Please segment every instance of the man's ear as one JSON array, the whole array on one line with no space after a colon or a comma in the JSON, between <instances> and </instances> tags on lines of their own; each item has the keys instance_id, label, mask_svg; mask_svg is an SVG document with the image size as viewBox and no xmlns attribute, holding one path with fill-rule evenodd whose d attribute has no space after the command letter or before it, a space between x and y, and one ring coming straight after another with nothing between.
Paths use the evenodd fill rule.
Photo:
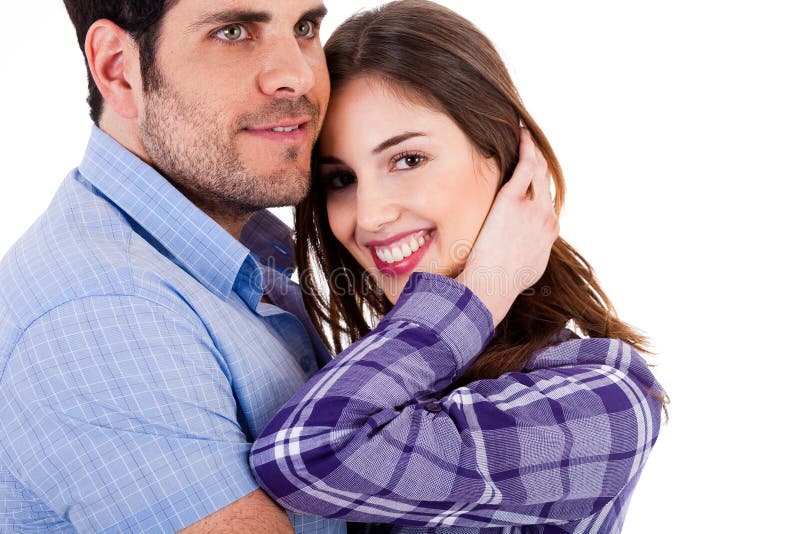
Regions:
<instances>
[{"instance_id":1,"label":"man's ear","mask_svg":"<svg viewBox=\"0 0 800 534\"><path fill-rule=\"evenodd\" d=\"M104 104L113 110L118 115L127 119L135 119L138 115L138 102L141 95L141 78L138 46L127 32L109 20L102 19L94 22L88 31L85 42L85 53L89 68L96 84L104 99Z\"/></svg>"}]
</instances>

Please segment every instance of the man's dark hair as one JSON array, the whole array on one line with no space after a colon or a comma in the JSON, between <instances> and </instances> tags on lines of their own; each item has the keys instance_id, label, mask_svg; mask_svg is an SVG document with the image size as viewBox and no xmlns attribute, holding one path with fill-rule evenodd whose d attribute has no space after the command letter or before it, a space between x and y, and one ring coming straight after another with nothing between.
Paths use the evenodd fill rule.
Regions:
<instances>
[{"instance_id":1,"label":"man's dark hair","mask_svg":"<svg viewBox=\"0 0 800 534\"><path fill-rule=\"evenodd\" d=\"M159 81L156 63L156 51L162 19L169 10L179 0L64 0L65 7L75 28L78 41L85 58L84 42L89 29L94 22L101 19L108 19L130 34L139 47L141 70L144 91L157 86ZM87 63L87 70L89 95L87 101L90 107L90 117L96 125L99 121L103 106L103 98L93 79Z\"/></svg>"}]
</instances>

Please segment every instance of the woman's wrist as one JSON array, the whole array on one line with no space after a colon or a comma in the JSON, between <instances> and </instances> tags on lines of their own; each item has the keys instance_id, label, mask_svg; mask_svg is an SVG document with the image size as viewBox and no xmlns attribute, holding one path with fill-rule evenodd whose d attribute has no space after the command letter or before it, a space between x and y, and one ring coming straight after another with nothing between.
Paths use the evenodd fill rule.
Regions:
<instances>
[{"instance_id":1,"label":"woman's wrist","mask_svg":"<svg viewBox=\"0 0 800 534\"><path fill-rule=\"evenodd\" d=\"M454 279L466 286L471 292L477 296L492 315L493 326L496 327L506 316L517 296L517 295L501 277L480 270L475 274L468 267Z\"/></svg>"}]
</instances>

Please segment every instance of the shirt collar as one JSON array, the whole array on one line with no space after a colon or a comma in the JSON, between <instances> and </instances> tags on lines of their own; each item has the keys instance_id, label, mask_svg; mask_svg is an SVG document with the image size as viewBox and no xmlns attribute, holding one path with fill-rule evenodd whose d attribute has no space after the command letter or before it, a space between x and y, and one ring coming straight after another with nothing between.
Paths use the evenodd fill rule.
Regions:
<instances>
[{"instance_id":1,"label":"shirt collar","mask_svg":"<svg viewBox=\"0 0 800 534\"><path fill-rule=\"evenodd\" d=\"M253 215L244 226L241 233L240 241L251 250L259 261L265 266L275 270L290 278L295 269L293 256L294 248L294 232L275 215L267 210L261 210Z\"/></svg>"},{"instance_id":2,"label":"shirt collar","mask_svg":"<svg viewBox=\"0 0 800 534\"><path fill-rule=\"evenodd\" d=\"M79 170L80 174L172 255L172 259L214 294L226 300L234 289L251 309L255 310L262 296L263 276L256 260L248 248L238 241L170 184L161 174L137 157L100 129L93 125L89 143Z\"/></svg>"}]
</instances>

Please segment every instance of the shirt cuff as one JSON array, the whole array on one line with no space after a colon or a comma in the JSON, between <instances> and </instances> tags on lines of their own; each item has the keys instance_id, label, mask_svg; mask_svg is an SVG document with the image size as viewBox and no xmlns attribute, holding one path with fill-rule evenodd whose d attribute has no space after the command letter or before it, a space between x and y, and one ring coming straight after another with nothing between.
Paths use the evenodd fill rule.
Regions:
<instances>
[{"instance_id":1,"label":"shirt cuff","mask_svg":"<svg viewBox=\"0 0 800 534\"><path fill-rule=\"evenodd\" d=\"M429 328L447 344L457 359L458 367L462 369L481 353L494 335L493 317L481 300L464 285L448 277L432 273L416 272L411 275L396 304L383 320L406 321Z\"/></svg>"},{"instance_id":2,"label":"shirt cuff","mask_svg":"<svg viewBox=\"0 0 800 534\"><path fill-rule=\"evenodd\" d=\"M239 461L218 465L220 469L201 480L184 487L181 491L150 505L104 531L117 532L176 532L214 513L260 488L249 471L249 464Z\"/></svg>"}]
</instances>

